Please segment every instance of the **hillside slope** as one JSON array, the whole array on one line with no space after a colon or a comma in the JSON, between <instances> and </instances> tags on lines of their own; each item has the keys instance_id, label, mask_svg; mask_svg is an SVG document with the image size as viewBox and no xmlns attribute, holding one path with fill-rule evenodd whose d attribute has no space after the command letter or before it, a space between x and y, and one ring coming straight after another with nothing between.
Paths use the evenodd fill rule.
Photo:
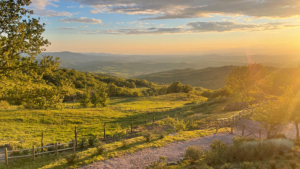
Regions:
<instances>
[{"instance_id":1,"label":"hillside slope","mask_svg":"<svg viewBox=\"0 0 300 169\"><path fill-rule=\"evenodd\" d=\"M217 89L221 87L225 86L225 79L231 70L235 68L235 66L225 66L221 67L212 67L204 69L194 70L196 69L178 69L156 73L140 76L139 76L135 78L141 79L145 79L152 82L163 83L171 83L175 81L178 81L184 84L188 84L193 86L196 87L202 87L210 89Z\"/></svg>"}]
</instances>

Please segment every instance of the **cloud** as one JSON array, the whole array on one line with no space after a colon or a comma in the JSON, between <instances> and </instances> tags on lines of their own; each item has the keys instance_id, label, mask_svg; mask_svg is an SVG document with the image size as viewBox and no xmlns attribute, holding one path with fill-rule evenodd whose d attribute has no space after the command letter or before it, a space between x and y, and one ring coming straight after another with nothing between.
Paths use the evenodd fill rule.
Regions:
<instances>
[{"instance_id":1,"label":"cloud","mask_svg":"<svg viewBox=\"0 0 300 169\"><path fill-rule=\"evenodd\" d=\"M51 17L66 16L70 17L74 14L68 12L62 11L64 12L58 12L51 10L34 10L34 14L39 16L46 17Z\"/></svg>"},{"instance_id":2,"label":"cloud","mask_svg":"<svg viewBox=\"0 0 300 169\"><path fill-rule=\"evenodd\" d=\"M93 31L85 30L80 33L93 34L109 34L128 35L151 34L158 34L156 35L165 34L174 34L201 33L211 33L234 32L245 32L262 31L266 31L284 29L291 28L300 27L300 25L294 25L290 23L276 23L254 24L246 24L242 23L232 22L224 21L226 22L191 22L183 26L174 28L159 28L155 27L144 29L138 29L134 28L128 29L117 29L115 30L111 29L104 31Z\"/></svg>"},{"instance_id":3,"label":"cloud","mask_svg":"<svg viewBox=\"0 0 300 169\"><path fill-rule=\"evenodd\" d=\"M154 15L143 19L166 19L189 18L197 18L208 17L214 14L221 15L231 16L242 15L249 16L255 18L260 18L264 17L269 18L283 18L292 17L300 15L300 0L158 0L153 1L145 0L76 0L65 0L68 1L72 1L80 3L82 5L86 5L94 8L90 13L117 13L130 14L132 15L137 14L141 14Z\"/></svg>"},{"instance_id":4,"label":"cloud","mask_svg":"<svg viewBox=\"0 0 300 169\"><path fill-rule=\"evenodd\" d=\"M69 6L66 8L75 8L75 6Z\"/></svg>"},{"instance_id":5,"label":"cloud","mask_svg":"<svg viewBox=\"0 0 300 169\"><path fill-rule=\"evenodd\" d=\"M54 2L58 2L58 0L32 0L32 4L31 4L34 8L39 9L45 9L46 6L51 5L55 7L58 7L58 5L51 3Z\"/></svg>"},{"instance_id":6,"label":"cloud","mask_svg":"<svg viewBox=\"0 0 300 169\"><path fill-rule=\"evenodd\" d=\"M66 30L69 31L73 31L77 29L66 27L68 28L59 28L59 30L64 30L62 31Z\"/></svg>"},{"instance_id":7,"label":"cloud","mask_svg":"<svg viewBox=\"0 0 300 169\"><path fill-rule=\"evenodd\" d=\"M96 19L92 18L92 19L84 17L80 17L82 18L67 18L58 20L61 22L68 23L81 23L96 24L102 24L102 20L100 19Z\"/></svg>"},{"instance_id":8,"label":"cloud","mask_svg":"<svg viewBox=\"0 0 300 169\"><path fill-rule=\"evenodd\" d=\"M46 17L52 17L63 16L67 16L71 17L72 15L71 13L63 11L61 12L59 12L51 10L45 10L46 6L50 5L56 7L58 7L59 6L51 2L58 2L58 0L32 0L32 5L31 3L30 9L34 11L34 14L39 16Z\"/></svg>"}]
</instances>

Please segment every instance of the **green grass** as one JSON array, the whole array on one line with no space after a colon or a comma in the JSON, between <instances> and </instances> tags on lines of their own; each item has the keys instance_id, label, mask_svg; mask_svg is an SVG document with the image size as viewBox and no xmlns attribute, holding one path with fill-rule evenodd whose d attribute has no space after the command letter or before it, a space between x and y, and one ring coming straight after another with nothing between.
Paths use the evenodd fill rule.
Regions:
<instances>
[{"instance_id":1,"label":"green grass","mask_svg":"<svg viewBox=\"0 0 300 169\"><path fill-rule=\"evenodd\" d=\"M78 135L78 142L84 137L86 138L92 135L103 137L103 125L106 121L106 134L109 136L125 134L129 130L132 118L135 125L143 126L152 124L153 110L155 115L156 127L162 125L161 121L168 117L176 118L191 122L196 123L200 131L186 131L179 135L172 137L168 136L162 140L157 140L150 143L145 143L141 137L134 138L130 140L130 148L123 151L118 148L114 151L118 155L122 155L123 152L132 151L132 152L149 147L158 147L177 140L183 140L212 133L214 131L208 129L216 119L223 117L228 117L237 112L227 112L221 111L227 102L217 102L208 106L202 106L208 99L200 96L181 94L173 94L148 97L112 98L109 107L103 108L76 108L74 109L68 108L61 110L20 110L16 107L11 106L7 109L0 109L0 120L1 124L0 129L0 145L4 145L11 142L17 145L19 149L31 148L33 144L40 147L41 133L44 132L44 145L51 143L60 142L64 143L69 142L74 138L74 129L77 125ZM38 168L43 167L54 168L66 165L63 159L65 152L58 158L50 156L42 157L43 161L29 162L28 166L35 166L26 168ZM85 160L81 160L77 165L102 159L103 157L91 155L92 150L82 151ZM16 166L21 163L27 167L26 158L9 163ZM121 143L118 142L109 144L109 146L115 147ZM73 103L66 103L65 107L71 107ZM122 110L116 109L122 106ZM130 108L135 111L129 111ZM79 106L78 102L75 106Z\"/></svg>"}]
</instances>

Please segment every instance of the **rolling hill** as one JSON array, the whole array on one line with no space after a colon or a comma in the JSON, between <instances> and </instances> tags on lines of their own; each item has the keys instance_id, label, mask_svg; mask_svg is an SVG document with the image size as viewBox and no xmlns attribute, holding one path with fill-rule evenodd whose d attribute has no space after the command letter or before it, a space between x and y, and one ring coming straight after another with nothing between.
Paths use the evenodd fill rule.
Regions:
<instances>
[{"instance_id":1,"label":"rolling hill","mask_svg":"<svg viewBox=\"0 0 300 169\"><path fill-rule=\"evenodd\" d=\"M140 76L139 76L135 78L141 79L145 79L149 81L160 83L164 83L168 84L174 82L174 81L178 81L184 84L188 84L195 87L202 87L210 89L217 89L222 87L225 86L225 79L231 70L235 68L235 66L224 66L222 67L211 67L203 69L197 69L199 70L187 68L189 69L178 69L156 73Z\"/></svg>"}]
</instances>

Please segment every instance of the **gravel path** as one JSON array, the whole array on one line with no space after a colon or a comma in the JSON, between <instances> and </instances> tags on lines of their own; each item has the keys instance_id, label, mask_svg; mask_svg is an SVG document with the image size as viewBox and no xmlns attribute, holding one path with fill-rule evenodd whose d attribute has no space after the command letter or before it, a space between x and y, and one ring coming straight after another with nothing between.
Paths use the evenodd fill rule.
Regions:
<instances>
[{"instance_id":1,"label":"gravel path","mask_svg":"<svg viewBox=\"0 0 300 169\"><path fill-rule=\"evenodd\" d=\"M163 156L167 157L167 162L172 162L172 161L176 162L182 158L185 150L189 146L193 146L193 145L201 147L205 149L209 149L209 145L213 140L218 139L228 144L232 144L233 135L224 133L222 134L211 135L206 137L196 138L186 141L174 143L170 143L170 144L164 147L158 148L150 148L133 153L129 155L117 158L113 158L105 161L100 162L96 162L90 165L82 167L81 169L143 169L148 166L153 162L158 161L159 157Z\"/></svg>"}]
</instances>

